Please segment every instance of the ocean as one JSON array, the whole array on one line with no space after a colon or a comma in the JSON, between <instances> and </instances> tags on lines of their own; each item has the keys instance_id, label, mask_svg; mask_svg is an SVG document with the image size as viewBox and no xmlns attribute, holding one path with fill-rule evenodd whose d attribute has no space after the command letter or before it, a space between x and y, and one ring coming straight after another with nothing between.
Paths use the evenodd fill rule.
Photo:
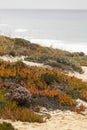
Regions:
<instances>
[{"instance_id":1,"label":"ocean","mask_svg":"<svg viewBox=\"0 0 87 130\"><path fill-rule=\"evenodd\" d=\"M11 10L6 10L2 9L4 10L0 10L0 35L4 35L12 37L21 37L30 40L32 43L36 43L40 44L44 46L49 46L55 48L59 48L64 50L75 51L82 51L86 53L87 55L87 10L23 10L21 9L17 10L9 9Z\"/></svg>"}]
</instances>

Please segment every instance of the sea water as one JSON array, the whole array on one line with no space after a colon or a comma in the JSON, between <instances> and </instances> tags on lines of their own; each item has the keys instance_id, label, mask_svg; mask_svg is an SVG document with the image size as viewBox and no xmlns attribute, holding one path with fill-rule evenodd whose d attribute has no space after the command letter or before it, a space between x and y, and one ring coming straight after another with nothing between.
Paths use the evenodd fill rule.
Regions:
<instances>
[{"instance_id":1,"label":"sea water","mask_svg":"<svg viewBox=\"0 0 87 130\"><path fill-rule=\"evenodd\" d=\"M23 9L16 10L10 9L12 10L0 10L0 34L12 37L21 37L29 40L33 43L37 43L42 45L44 46L48 46L65 50L74 51L82 51L86 53L87 55L87 10L21 10Z\"/></svg>"}]
</instances>

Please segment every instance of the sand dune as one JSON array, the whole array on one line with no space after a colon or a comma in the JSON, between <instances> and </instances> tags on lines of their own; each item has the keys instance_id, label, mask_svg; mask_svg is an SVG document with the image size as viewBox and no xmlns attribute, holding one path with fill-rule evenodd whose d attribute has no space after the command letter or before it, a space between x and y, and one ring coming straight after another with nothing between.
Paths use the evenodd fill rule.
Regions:
<instances>
[{"instance_id":1,"label":"sand dune","mask_svg":"<svg viewBox=\"0 0 87 130\"><path fill-rule=\"evenodd\" d=\"M45 112L51 115L51 118L46 120L46 122L44 123L32 123L24 122L16 121L14 122L10 120L6 120L0 119L0 123L1 122L5 121L11 123L16 129L21 130L87 130L87 103L82 101L79 98L77 101L77 105L78 105L82 104L86 106L86 111L84 113L80 114L74 113L76 112L66 111L62 111L58 110L54 111L47 111ZM12 58L14 57L5 56L4 56L0 57L0 58L6 61L8 61L13 62L18 60L22 60L25 64L33 66L43 66L43 64L36 63L32 62L25 61L24 58L25 58L24 56L18 57ZM76 72L72 73L69 73L70 76L74 76L78 78L80 78L85 81L87 81L87 67L82 67L82 68L84 72L83 74L80 74Z\"/></svg>"}]
</instances>

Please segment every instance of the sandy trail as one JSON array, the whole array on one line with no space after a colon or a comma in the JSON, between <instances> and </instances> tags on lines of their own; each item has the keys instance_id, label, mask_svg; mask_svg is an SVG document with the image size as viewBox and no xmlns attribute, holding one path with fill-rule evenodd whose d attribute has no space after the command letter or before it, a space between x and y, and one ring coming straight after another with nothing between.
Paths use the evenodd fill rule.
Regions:
<instances>
[{"instance_id":1,"label":"sandy trail","mask_svg":"<svg viewBox=\"0 0 87 130\"><path fill-rule=\"evenodd\" d=\"M87 109L86 110L86 111L81 114L78 114L74 112L68 111L63 111L56 109L58 110L53 111L49 111L44 108L41 110L45 113L49 113L51 116L51 118L46 120L46 122L44 123L32 123L24 122L16 121L14 122L10 120L6 120L0 119L0 122L4 122L3 121L11 123L14 127L15 128L18 130L87 130ZM78 106L82 104L83 103L86 107L87 108L87 103L82 101L82 100L79 99L77 100Z\"/></svg>"},{"instance_id":2,"label":"sandy trail","mask_svg":"<svg viewBox=\"0 0 87 130\"><path fill-rule=\"evenodd\" d=\"M33 66L37 66L47 68L52 68L48 65L45 65L41 63L39 63L23 60L27 57L25 56L18 56L14 57L6 55L2 56L0 56L0 60L1 59L5 61L9 61L12 62L21 61L27 65Z\"/></svg>"},{"instance_id":3,"label":"sandy trail","mask_svg":"<svg viewBox=\"0 0 87 130\"><path fill-rule=\"evenodd\" d=\"M43 66L43 64L39 63L32 62L26 61L23 59L27 57L26 56L22 56L18 57L19 56L14 57L6 55L4 56L0 56L0 60L1 59L5 61L9 61L12 62L21 61L26 64L32 66Z\"/></svg>"}]
</instances>

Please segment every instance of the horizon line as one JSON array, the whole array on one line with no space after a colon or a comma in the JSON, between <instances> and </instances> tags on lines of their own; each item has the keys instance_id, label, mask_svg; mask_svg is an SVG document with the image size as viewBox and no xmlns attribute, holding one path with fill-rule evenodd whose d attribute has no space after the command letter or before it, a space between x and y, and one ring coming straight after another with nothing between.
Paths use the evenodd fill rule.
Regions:
<instances>
[{"instance_id":1,"label":"horizon line","mask_svg":"<svg viewBox=\"0 0 87 130\"><path fill-rule=\"evenodd\" d=\"M83 11L86 11L87 9L63 9L51 8L41 8L43 9L39 8L0 8L0 10L64 10L69 11L67 10L75 11L79 11L77 10L81 11L79 10Z\"/></svg>"}]
</instances>

